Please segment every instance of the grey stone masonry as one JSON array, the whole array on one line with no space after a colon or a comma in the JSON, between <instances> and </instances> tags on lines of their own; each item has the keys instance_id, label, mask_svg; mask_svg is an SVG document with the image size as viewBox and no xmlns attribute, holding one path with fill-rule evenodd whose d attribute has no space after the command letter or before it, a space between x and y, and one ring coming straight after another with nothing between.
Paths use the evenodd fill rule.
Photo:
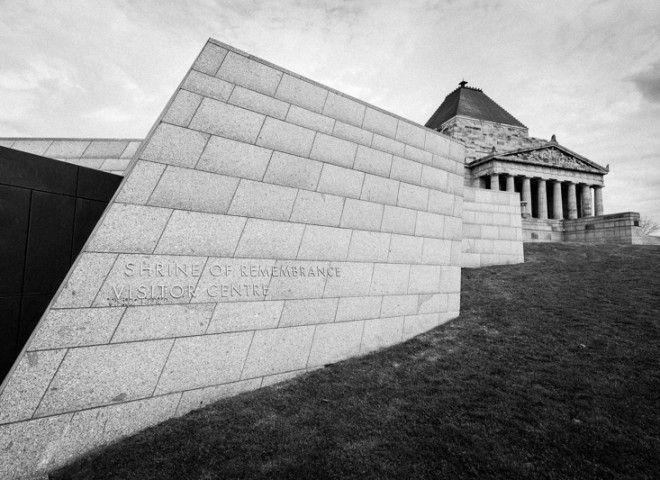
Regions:
<instances>
[{"instance_id":1,"label":"grey stone masonry","mask_svg":"<svg viewBox=\"0 0 660 480\"><path fill-rule=\"evenodd\" d=\"M443 135L210 39L126 169L125 179L1 388L0 398L0 478L19 478L41 473L93 448L175 415L180 415L220 398L280 381L343 359L401 342L459 315L463 206L463 145ZM78 144L66 146L83 160L92 143L84 148Z\"/></svg>"}]
</instances>

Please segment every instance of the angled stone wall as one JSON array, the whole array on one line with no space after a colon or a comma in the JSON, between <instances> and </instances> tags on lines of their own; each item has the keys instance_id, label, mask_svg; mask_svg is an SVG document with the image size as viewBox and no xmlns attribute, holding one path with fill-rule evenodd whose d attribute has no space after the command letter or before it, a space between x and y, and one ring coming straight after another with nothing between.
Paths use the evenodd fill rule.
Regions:
<instances>
[{"instance_id":1,"label":"angled stone wall","mask_svg":"<svg viewBox=\"0 0 660 480\"><path fill-rule=\"evenodd\" d=\"M109 139L45 138L0 138L0 145L5 147L54 159L81 166L119 175L124 175L130 161L143 141L139 139Z\"/></svg>"},{"instance_id":2,"label":"angled stone wall","mask_svg":"<svg viewBox=\"0 0 660 480\"><path fill-rule=\"evenodd\" d=\"M463 215L462 266L472 268L496 265L513 264L524 262L523 239L519 194L508 192L465 187L464 192Z\"/></svg>"},{"instance_id":3,"label":"angled stone wall","mask_svg":"<svg viewBox=\"0 0 660 480\"><path fill-rule=\"evenodd\" d=\"M217 42L209 41L132 161L123 182L0 391L0 477L20 478L58 465L87 450L173 416L180 415L223 396L266 385L333 362L402 341L459 315L464 146L446 137Z\"/></svg>"}]
</instances>

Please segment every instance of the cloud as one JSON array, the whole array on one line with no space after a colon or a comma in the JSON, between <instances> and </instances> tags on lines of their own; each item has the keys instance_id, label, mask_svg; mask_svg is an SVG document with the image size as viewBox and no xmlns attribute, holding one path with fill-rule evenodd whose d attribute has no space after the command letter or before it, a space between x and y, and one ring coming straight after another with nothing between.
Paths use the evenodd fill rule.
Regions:
<instances>
[{"instance_id":1,"label":"cloud","mask_svg":"<svg viewBox=\"0 0 660 480\"><path fill-rule=\"evenodd\" d=\"M633 82L644 98L654 103L660 103L660 61L654 64L650 69L643 71L629 77L629 80Z\"/></svg>"}]
</instances>

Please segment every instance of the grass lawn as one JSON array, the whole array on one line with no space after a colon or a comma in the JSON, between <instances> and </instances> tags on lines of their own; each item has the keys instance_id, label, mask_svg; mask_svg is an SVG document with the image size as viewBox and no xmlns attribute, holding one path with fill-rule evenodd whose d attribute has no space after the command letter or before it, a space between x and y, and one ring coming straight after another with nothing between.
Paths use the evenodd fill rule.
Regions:
<instances>
[{"instance_id":1,"label":"grass lawn","mask_svg":"<svg viewBox=\"0 0 660 480\"><path fill-rule=\"evenodd\" d=\"M403 344L367 356L346 361L283 384L234 397L151 428L86 457L57 472L52 478L67 479L365 478L530 479L660 479L660 246L525 245L526 264L463 270L462 314L458 319Z\"/></svg>"}]
</instances>

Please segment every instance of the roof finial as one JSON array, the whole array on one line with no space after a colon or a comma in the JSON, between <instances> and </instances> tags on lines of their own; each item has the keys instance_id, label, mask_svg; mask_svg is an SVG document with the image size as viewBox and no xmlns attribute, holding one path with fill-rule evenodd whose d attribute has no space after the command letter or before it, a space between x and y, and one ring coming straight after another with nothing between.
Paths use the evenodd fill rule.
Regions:
<instances>
[{"instance_id":1,"label":"roof finial","mask_svg":"<svg viewBox=\"0 0 660 480\"><path fill-rule=\"evenodd\" d=\"M557 143L556 135L554 134L553 134L550 141L556 143Z\"/></svg>"},{"instance_id":2,"label":"roof finial","mask_svg":"<svg viewBox=\"0 0 660 480\"><path fill-rule=\"evenodd\" d=\"M460 83L459 81L459 85L462 89L463 88L467 85L468 82L463 79Z\"/></svg>"}]
</instances>

